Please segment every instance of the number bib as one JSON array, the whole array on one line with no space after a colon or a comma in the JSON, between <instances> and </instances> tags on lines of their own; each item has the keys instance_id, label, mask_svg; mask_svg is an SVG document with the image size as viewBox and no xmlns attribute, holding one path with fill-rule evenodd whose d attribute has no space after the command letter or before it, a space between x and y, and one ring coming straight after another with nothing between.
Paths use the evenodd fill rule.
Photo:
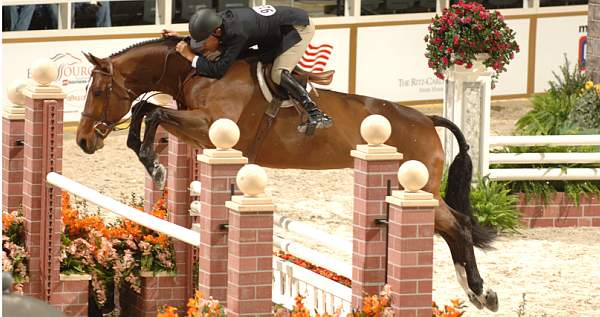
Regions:
<instances>
[{"instance_id":1,"label":"number bib","mask_svg":"<svg viewBox=\"0 0 600 317\"><path fill-rule=\"evenodd\" d=\"M263 16L271 16L275 14L276 13L276 9L271 5L263 5L259 6L256 6L252 8L255 12Z\"/></svg>"}]
</instances>

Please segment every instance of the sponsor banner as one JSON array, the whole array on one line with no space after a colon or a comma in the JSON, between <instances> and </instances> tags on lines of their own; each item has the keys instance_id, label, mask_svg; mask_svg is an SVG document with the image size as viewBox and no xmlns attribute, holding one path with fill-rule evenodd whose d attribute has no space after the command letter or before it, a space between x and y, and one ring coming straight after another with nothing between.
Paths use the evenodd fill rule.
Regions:
<instances>
[{"instance_id":1,"label":"sponsor banner","mask_svg":"<svg viewBox=\"0 0 600 317\"><path fill-rule=\"evenodd\" d=\"M89 80L92 66L83 55L82 52L90 52L98 57L106 57L120 49L125 48L135 43L146 40L142 38L134 39L103 40L83 41L46 42L40 43L19 43L3 44L3 83L8 84L15 80L28 80L31 76L30 66L37 58L50 58L58 65L58 78L55 84L61 86L67 94L64 105L65 117L66 122L78 121L85 102L87 84ZM3 90L4 98L6 104L6 91Z\"/></svg>"},{"instance_id":2,"label":"sponsor banner","mask_svg":"<svg viewBox=\"0 0 600 317\"><path fill-rule=\"evenodd\" d=\"M408 25L359 28L357 46L357 93L395 101L406 101L443 99L443 81L434 76L432 71L427 65L425 54L426 45L424 39L427 33L427 24ZM521 47L521 51L507 68L507 72L502 74L493 95L526 93L527 84L527 71L529 19L507 21L508 25L515 30L517 41Z\"/></svg>"},{"instance_id":3,"label":"sponsor banner","mask_svg":"<svg viewBox=\"0 0 600 317\"><path fill-rule=\"evenodd\" d=\"M443 97L444 82L433 75L432 71L428 68L425 53L425 46L424 38L426 34L428 24L408 25L358 28L357 35L357 41L356 90L358 94L396 101L439 99Z\"/></svg>"},{"instance_id":4,"label":"sponsor banner","mask_svg":"<svg viewBox=\"0 0 600 317\"><path fill-rule=\"evenodd\" d=\"M538 19L536 40L535 73L534 92L543 92L550 87L547 81L554 80L553 72L559 74L559 67L564 64L566 55L571 65L575 65L580 60L584 59L586 46L585 41L581 39L587 35L587 15L580 16L558 17L543 17Z\"/></svg>"}]
</instances>

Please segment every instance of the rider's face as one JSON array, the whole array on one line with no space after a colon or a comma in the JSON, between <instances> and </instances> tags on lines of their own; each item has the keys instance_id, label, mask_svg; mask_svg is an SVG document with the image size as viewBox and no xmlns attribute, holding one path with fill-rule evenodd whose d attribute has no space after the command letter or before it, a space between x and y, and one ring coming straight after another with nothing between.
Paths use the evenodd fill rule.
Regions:
<instances>
[{"instance_id":1,"label":"rider's face","mask_svg":"<svg viewBox=\"0 0 600 317\"><path fill-rule=\"evenodd\" d=\"M219 50L219 40L216 36L212 35L210 35L205 41L203 46L202 51L206 53L211 53L216 51Z\"/></svg>"}]
</instances>

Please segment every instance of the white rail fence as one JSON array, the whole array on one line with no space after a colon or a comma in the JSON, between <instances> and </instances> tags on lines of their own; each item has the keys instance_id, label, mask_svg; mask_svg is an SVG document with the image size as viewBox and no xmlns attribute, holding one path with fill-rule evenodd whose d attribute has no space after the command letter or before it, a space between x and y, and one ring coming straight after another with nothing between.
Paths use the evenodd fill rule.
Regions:
<instances>
[{"instance_id":1,"label":"white rail fence","mask_svg":"<svg viewBox=\"0 0 600 317\"><path fill-rule=\"evenodd\" d=\"M600 152L570 152L568 153L489 153L484 158L482 175L488 175L491 180L545 180L600 180L600 168L568 168L564 169L558 168L489 168L489 164L555 164L559 163L596 164L600 163ZM579 146L600 145L600 135L550 135L546 136L489 136L489 148L500 146Z\"/></svg>"},{"instance_id":2,"label":"white rail fence","mask_svg":"<svg viewBox=\"0 0 600 317\"><path fill-rule=\"evenodd\" d=\"M289 309L293 308L296 295L306 296L305 305L313 315L314 311L321 313L326 312L330 314L341 308L344 316L350 312L352 292L351 288L278 257L273 257L273 302L282 305ZM46 177L47 182L108 211L114 213L138 224L197 247L200 243L200 233L156 217L126 205L57 173L51 172ZM274 236L274 246L297 257L301 258L313 264L327 269L339 275L350 278L353 271L351 265L331 258L331 256L318 252L302 245L279 236ZM334 248L341 248L346 252L352 252L352 246L350 242L333 236L300 222L285 217L275 216L275 224L285 229Z\"/></svg>"}]
</instances>

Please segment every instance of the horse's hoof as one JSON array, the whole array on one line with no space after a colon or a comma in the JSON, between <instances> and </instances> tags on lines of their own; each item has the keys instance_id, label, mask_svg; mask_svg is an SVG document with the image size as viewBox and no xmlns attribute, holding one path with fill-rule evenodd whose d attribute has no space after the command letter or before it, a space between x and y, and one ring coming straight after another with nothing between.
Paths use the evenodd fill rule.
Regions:
<instances>
[{"instance_id":1,"label":"horse's hoof","mask_svg":"<svg viewBox=\"0 0 600 317\"><path fill-rule=\"evenodd\" d=\"M485 301L484 306L488 309L493 312L497 312L499 307L497 295L493 290L489 289L486 292L485 297Z\"/></svg>"},{"instance_id":2,"label":"horse's hoof","mask_svg":"<svg viewBox=\"0 0 600 317\"><path fill-rule=\"evenodd\" d=\"M298 132L302 133L308 136L313 136L317 127L317 123L307 121L301 124L297 127Z\"/></svg>"},{"instance_id":3,"label":"horse's hoof","mask_svg":"<svg viewBox=\"0 0 600 317\"><path fill-rule=\"evenodd\" d=\"M165 185L165 181L167 172L166 168L161 164L157 164L154 168L152 175L152 178L155 184L158 188L159 190L163 190Z\"/></svg>"},{"instance_id":4,"label":"horse's hoof","mask_svg":"<svg viewBox=\"0 0 600 317\"><path fill-rule=\"evenodd\" d=\"M468 296L469 299L472 304L480 310L484 308L484 307L483 303L480 302L478 297L474 294L473 293L469 293Z\"/></svg>"}]
</instances>

